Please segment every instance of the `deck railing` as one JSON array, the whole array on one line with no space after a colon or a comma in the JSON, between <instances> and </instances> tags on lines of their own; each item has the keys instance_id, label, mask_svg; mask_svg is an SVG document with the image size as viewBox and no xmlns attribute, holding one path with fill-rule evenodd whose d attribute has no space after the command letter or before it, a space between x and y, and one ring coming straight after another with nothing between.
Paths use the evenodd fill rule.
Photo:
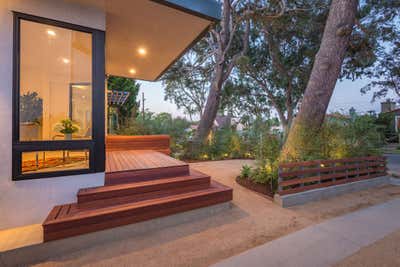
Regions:
<instances>
[{"instance_id":1,"label":"deck railing","mask_svg":"<svg viewBox=\"0 0 400 267\"><path fill-rule=\"evenodd\" d=\"M386 161L385 157L375 156L367 157L349 158L333 160L318 160L301 162L297 162L280 164L279 169L278 194L284 195L301 192L313 189L348 183L377 177L386 175Z\"/></svg>"}]
</instances>

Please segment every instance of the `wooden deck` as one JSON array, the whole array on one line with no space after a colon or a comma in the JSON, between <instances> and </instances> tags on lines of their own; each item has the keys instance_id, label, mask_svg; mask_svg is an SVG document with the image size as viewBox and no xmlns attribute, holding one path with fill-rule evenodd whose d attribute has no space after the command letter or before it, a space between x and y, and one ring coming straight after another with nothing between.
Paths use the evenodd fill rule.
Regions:
<instances>
[{"instance_id":1,"label":"wooden deck","mask_svg":"<svg viewBox=\"0 0 400 267\"><path fill-rule=\"evenodd\" d=\"M106 154L106 173L105 184L109 185L149 180L162 177L166 178L176 176L189 175L189 167L187 163L177 160L157 151L141 150L130 150L126 151L108 151Z\"/></svg>"},{"instance_id":2,"label":"wooden deck","mask_svg":"<svg viewBox=\"0 0 400 267\"><path fill-rule=\"evenodd\" d=\"M210 176L190 169L187 163L168 157L169 149L164 146L170 142L165 136L161 136L159 141L157 135L143 138L115 137L107 141L105 186L81 189L77 194L77 202L54 207L43 224L44 240L48 241L92 232L151 219L190 210L226 202L232 200L232 189L211 180ZM132 150L132 147L146 148L142 150ZM155 140L155 144L149 144L149 140ZM151 146L156 150L148 150Z\"/></svg>"}]
</instances>

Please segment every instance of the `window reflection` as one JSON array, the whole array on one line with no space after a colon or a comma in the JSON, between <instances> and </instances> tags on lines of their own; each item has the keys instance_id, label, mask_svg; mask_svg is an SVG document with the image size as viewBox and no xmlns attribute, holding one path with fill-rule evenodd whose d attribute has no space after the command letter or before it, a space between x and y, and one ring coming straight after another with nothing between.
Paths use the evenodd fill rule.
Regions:
<instances>
[{"instance_id":1,"label":"window reflection","mask_svg":"<svg viewBox=\"0 0 400 267\"><path fill-rule=\"evenodd\" d=\"M20 141L91 139L92 131L92 34L47 25L29 21L21 20L20 63Z\"/></svg>"},{"instance_id":2,"label":"window reflection","mask_svg":"<svg viewBox=\"0 0 400 267\"><path fill-rule=\"evenodd\" d=\"M49 172L70 170L85 169L89 168L89 150L58 150L56 151L46 151L24 152L22 154L22 173L25 174L43 172Z\"/></svg>"}]
</instances>

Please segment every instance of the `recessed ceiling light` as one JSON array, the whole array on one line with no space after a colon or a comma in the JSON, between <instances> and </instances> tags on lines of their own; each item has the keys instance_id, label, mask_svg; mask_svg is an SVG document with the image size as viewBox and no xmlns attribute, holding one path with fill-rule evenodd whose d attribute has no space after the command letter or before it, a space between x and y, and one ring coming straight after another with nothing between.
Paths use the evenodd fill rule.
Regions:
<instances>
[{"instance_id":1,"label":"recessed ceiling light","mask_svg":"<svg viewBox=\"0 0 400 267\"><path fill-rule=\"evenodd\" d=\"M63 63L68 64L70 63L70 60L66 58L62 58Z\"/></svg>"},{"instance_id":2,"label":"recessed ceiling light","mask_svg":"<svg viewBox=\"0 0 400 267\"><path fill-rule=\"evenodd\" d=\"M143 56L145 56L147 54L147 50L145 48L141 47L138 49L138 53Z\"/></svg>"},{"instance_id":3,"label":"recessed ceiling light","mask_svg":"<svg viewBox=\"0 0 400 267\"><path fill-rule=\"evenodd\" d=\"M136 70L132 68L132 69L129 70L129 73L134 74L136 74Z\"/></svg>"},{"instance_id":4,"label":"recessed ceiling light","mask_svg":"<svg viewBox=\"0 0 400 267\"><path fill-rule=\"evenodd\" d=\"M53 30L49 30L51 29L47 30L47 34L50 36L56 36L56 32Z\"/></svg>"}]
</instances>

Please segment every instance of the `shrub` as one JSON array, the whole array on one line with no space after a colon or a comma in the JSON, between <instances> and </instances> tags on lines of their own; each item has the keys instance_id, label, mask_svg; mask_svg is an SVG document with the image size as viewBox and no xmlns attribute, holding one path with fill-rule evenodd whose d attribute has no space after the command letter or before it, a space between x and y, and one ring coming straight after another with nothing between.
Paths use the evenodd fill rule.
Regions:
<instances>
[{"instance_id":1,"label":"shrub","mask_svg":"<svg viewBox=\"0 0 400 267\"><path fill-rule=\"evenodd\" d=\"M252 173L252 168L248 165L244 164L246 165L243 165L241 170L240 177L240 178L245 179L249 178Z\"/></svg>"},{"instance_id":2,"label":"shrub","mask_svg":"<svg viewBox=\"0 0 400 267\"><path fill-rule=\"evenodd\" d=\"M364 156L377 155L381 155L381 148L384 143L384 137L379 125L376 124L376 117L369 115L364 115L358 116L356 115L351 118L346 118L331 120L326 120L319 132L314 132L307 129L298 134L306 135L303 139L308 141L306 143L301 145L297 152L298 152L297 158L291 159L294 161L305 161L319 159L333 159Z\"/></svg>"}]
</instances>

